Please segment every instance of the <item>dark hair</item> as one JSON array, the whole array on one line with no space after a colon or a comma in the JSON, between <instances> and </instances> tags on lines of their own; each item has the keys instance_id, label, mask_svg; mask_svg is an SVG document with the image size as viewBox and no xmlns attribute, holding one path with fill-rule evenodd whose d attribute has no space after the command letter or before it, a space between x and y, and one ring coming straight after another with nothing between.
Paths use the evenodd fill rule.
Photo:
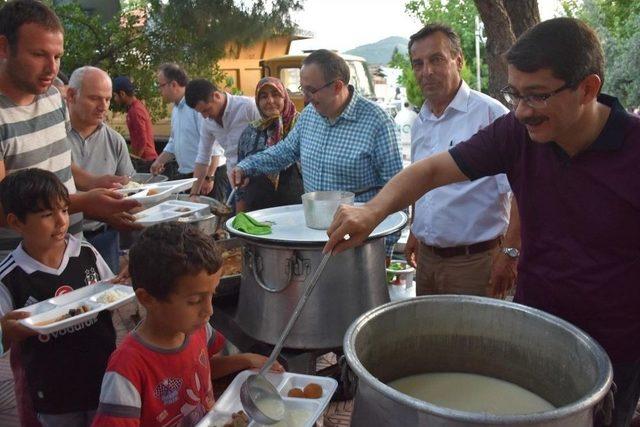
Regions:
<instances>
[{"instance_id":1,"label":"dark hair","mask_svg":"<svg viewBox=\"0 0 640 427\"><path fill-rule=\"evenodd\" d=\"M158 69L163 74L165 78L168 82L175 81L179 86L184 87L188 84L189 81L187 73L178 65L173 63L166 63L159 66Z\"/></svg>"},{"instance_id":2,"label":"dark hair","mask_svg":"<svg viewBox=\"0 0 640 427\"><path fill-rule=\"evenodd\" d=\"M154 225L146 229L131 248L129 254L129 269L134 289L143 288L151 295L157 299L164 300L175 290L177 280L187 275L197 275L203 270L210 274L217 272L222 266L221 254L213 239L195 227L185 223L169 222Z\"/></svg>"},{"instance_id":3,"label":"dark hair","mask_svg":"<svg viewBox=\"0 0 640 427\"><path fill-rule=\"evenodd\" d=\"M69 83L69 79L65 73L61 71L59 71L57 75L57 77L64 85L68 85Z\"/></svg>"},{"instance_id":4,"label":"dark hair","mask_svg":"<svg viewBox=\"0 0 640 427\"><path fill-rule=\"evenodd\" d=\"M433 35L435 33L439 32L445 35L449 39L451 52L454 55L463 55L460 38L458 34L453 29L453 28L445 24L439 23L434 23L424 26L422 29L410 36L408 47L409 56L411 59L411 46L417 41Z\"/></svg>"},{"instance_id":5,"label":"dark hair","mask_svg":"<svg viewBox=\"0 0 640 427\"><path fill-rule=\"evenodd\" d=\"M208 102L211 98L214 92L218 92L219 90L217 86L208 80L202 79L196 79L191 81L186 85L185 94L185 103L191 108L195 108L198 102Z\"/></svg>"},{"instance_id":6,"label":"dark hair","mask_svg":"<svg viewBox=\"0 0 640 427\"><path fill-rule=\"evenodd\" d=\"M40 212L59 207L61 200L66 206L70 204L69 194L66 187L54 173L41 169L31 168L14 172L6 176L0 184L0 202L5 215L14 214L21 222L25 222L27 214Z\"/></svg>"},{"instance_id":7,"label":"dark hair","mask_svg":"<svg viewBox=\"0 0 640 427\"><path fill-rule=\"evenodd\" d=\"M325 49L319 49L321 50L316 50L307 56L303 61L303 65L317 64L320 69L326 82L337 80L340 80L346 84L348 84L350 79L350 70L345 60L336 53Z\"/></svg>"},{"instance_id":8,"label":"dark hair","mask_svg":"<svg viewBox=\"0 0 640 427\"><path fill-rule=\"evenodd\" d=\"M531 73L545 68L550 69L554 77L563 80L571 87L575 87L588 75L597 74L604 83L604 54L596 33L583 22L573 18L556 18L539 23L522 34L506 54L506 59L508 63L523 72Z\"/></svg>"},{"instance_id":9,"label":"dark hair","mask_svg":"<svg viewBox=\"0 0 640 427\"><path fill-rule=\"evenodd\" d=\"M34 23L52 31L64 32L63 27L56 13L40 1L32 0L17 0L6 3L0 10L0 35L5 36L11 48L16 48L18 41L18 33L21 26L25 24Z\"/></svg>"}]
</instances>

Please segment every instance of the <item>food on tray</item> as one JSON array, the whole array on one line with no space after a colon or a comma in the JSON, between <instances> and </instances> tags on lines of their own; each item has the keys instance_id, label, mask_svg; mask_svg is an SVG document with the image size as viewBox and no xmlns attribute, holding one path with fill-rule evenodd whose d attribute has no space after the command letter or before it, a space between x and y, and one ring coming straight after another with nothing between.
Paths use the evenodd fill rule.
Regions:
<instances>
[{"instance_id":1,"label":"food on tray","mask_svg":"<svg viewBox=\"0 0 640 427\"><path fill-rule=\"evenodd\" d=\"M179 207L174 210L177 212L189 212L192 210L187 207Z\"/></svg>"},{"instance_id":2,"label":"food on tray","mask_svg":"<svg viewBox=\"0 0 640 427\"><path fill-rule=\"evenodd\" d=\"M81 305L76 308L69 309L68 312L63 315L59 316L55 318L44 321L38 322L33 325L38 327L45 326L67 319L78 315L90 311L90 307L86 305Z\"/></svg>"},{"instance_id":3,"label":"food on tray","mask_svg":"<svg viewBox=\"0 0 640 427\"><path fill-rule=\"evenodd\" d=\"M127 296L127 293L117 289L113 289L105 292L96 300L100 303L109 304L115 302Z\"/></svg>"},{"instance_id":4,"label":"food on tray","mask_svg":"<svg viewBox=\"0 0 640 427\"><path fill-rule=\"evenodd\" d=\"M313 399L317 399L322 397L323 393L322 387L319 385L315 383L310 383L305 386L303 390L304 396L306 398Z\"/></svg>"},{"instance_id":5,"label":"food on tray","mask_svg":"<svg viewBox=\"0 0 640 427\"><path fill-rule=\"evenodd\" d=\"M140 183L133 181L130 180L127 184L122 187L124 189L134 189L138 188L142 186Z\"/></svg>"},{"instance_id":6,"label":"food on tray","mask_svg":"<svg viewBox=\"0 0 640 427\"><path fill-rule=\"evenodd\" d=\"M298 388L293 388L288 392L287 396L289 397L296 398L305 398L304 392L302 389Z\"/></svg>"},{"instance_id":7,"label":"food on tray","mask_svg":"<svg viewBox=\"0 0 640 427\"><path fill-rule=\"evenodd\" d=\"M151 196L155 195L159 193L159 190L154 188L147 190L147 196Z\"/></svg>"},{"instance_id":8,"label":"food on tray","mask_svg":"<svg viewBox=\"0 0 640 427\"><path fill-rule=\"evenodd\" d=\"M250 420L249 419L247 415L242 411L238 411L238 412L232 414L231 416L231 420L223 425L225 427L243 427L248 426Z\"/></svg>"},{"instance_id":9,"label":"food on tray","mask_svg":"<svg viewBox=\"0 0 640 427\"><path fill-rule=\"evenodd\" d=\"M223 260L222 271L222 277L231 276L241 274L242 270L242 248L235 248L223 252L222 255Z\"/></svg>"}]
</instances>

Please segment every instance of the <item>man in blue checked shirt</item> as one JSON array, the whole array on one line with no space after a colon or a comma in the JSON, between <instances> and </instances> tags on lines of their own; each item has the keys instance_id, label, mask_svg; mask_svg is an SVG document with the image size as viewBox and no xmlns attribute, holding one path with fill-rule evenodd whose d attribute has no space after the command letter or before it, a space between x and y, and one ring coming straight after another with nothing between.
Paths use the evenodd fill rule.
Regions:
<instances>
[{"instance_id":1,"label":"man in blue checked shirt","mask_svg":"<svg viewBox=\"0 0 640 427\"><path fill-rule=\"evenodd\" d=\"M295 126L284 140L273 147L251 156L239 163L232 172L232 181L239 186L245 177L279 171L300 160L305 192L336 190L352 191L357 193L356 202L366 202L373 198L381 187L402 169L397 133L392 118L377 105L355 92L353 86L349 85L350 73L346 62L336 53L324 49L315 51L304 60L300 75L301 88L307 106L302 112ZM398 240L399 234L390 236L386 240L387 255L391 255L393 244Z\"/></svg>"}]
</instances>

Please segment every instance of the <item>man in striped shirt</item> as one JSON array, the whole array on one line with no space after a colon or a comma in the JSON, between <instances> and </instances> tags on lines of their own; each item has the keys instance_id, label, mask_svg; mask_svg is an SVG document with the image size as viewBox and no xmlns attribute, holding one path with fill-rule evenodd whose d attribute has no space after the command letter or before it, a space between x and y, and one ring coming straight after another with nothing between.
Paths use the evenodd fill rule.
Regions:
<instances>
[{"instance_id":1,"label":"man in striped shirt","mask_svg":"<svg viewBox=\"0 0 640 427\"><path fill-rule=\"evenodd\" d=\"M66 135L70 127L68 114L60 93L52 84L59 70L60 60L63 53L63 27L53 11L38 1L28 0L18 0L7 3L0 11L0 180L13 171L35 167L48 170L56 174L69 190L71 200L69 233L81 235L82 214L121 227L131 226L131 216L124 212L137 206L137 202L122 198L121 194L106 189L121 181L112 176L93 176L71 163L71 147ZM13 362L19 416L23 426L38 425L25 392L24 371ZM0 227L0 255L18 247L19 236L5 228ZM0 218L0 226L5 225L3 214ZM17 354L12 353L12 363ZM78 189L86 192L76 192L76 184Z\"/></svg>"}]
</instances>

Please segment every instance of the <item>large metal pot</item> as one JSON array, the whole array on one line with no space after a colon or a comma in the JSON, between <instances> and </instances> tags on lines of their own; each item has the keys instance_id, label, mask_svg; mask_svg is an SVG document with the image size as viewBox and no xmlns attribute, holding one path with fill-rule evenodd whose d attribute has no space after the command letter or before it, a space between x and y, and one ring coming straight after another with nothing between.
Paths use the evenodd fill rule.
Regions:
<instances>
[{"instance_id":1,"label":"large metal pot","mask_svg":"<svg viewBox=\"0 0 640 427\"><path fill-rule=\"evenodd\" d=\"M612 379L612 368L606 353L594 340L573 325L547 313L521 305L488 298L444 295L424 297L387 304L364 314L351 325L344 338L345 355L349 366L357 378L357 389L352 420L352 426L571 426L592 426L596 408L609 390ZM385 384L399 378L427 372L464 372L490 376L517 384L537 394L556 406L555 410L533 414L500 416L447 409L410 397L391 388Z\"/></svg>"},{"instance_id":2,"label":"large metal pot","mask_svg":"<svg viewBox=\"0 0 640 427\"><path fill-rule=\"evenodd\" d=\"M213 198L205 196L198 196L192 197L187 194L180 194L175 197L177 200L192 201L198 203L208 204L210 206L210 210L206 212L200 212L187 216L178 218L178 222L184 223L188 223L196 227L208 235L213 235L219 226L230 212L230 209L226 207L223 203Z\"/></svg>"},{"instance_id":3,"label":"large metal pot","mask_svg":"<svg viewBox=\"0 0 640 427\"><path fill-rule=\"evenodd\" d=\"M326 349L340 347L345 332L354 319L366 311L390 300L385 283L385 254L383 238L369 240L361 247L338 254L330 259L325 269L299 318L285 342L285 347L303 349ZM305 279L315 271L322 257L322 245L301 245L271 244L248 240L245 244L242 279L236 322L250 336L266 343L275 344L290 317L299 298L303 292Z\"/></svg>"}]
</instances>

